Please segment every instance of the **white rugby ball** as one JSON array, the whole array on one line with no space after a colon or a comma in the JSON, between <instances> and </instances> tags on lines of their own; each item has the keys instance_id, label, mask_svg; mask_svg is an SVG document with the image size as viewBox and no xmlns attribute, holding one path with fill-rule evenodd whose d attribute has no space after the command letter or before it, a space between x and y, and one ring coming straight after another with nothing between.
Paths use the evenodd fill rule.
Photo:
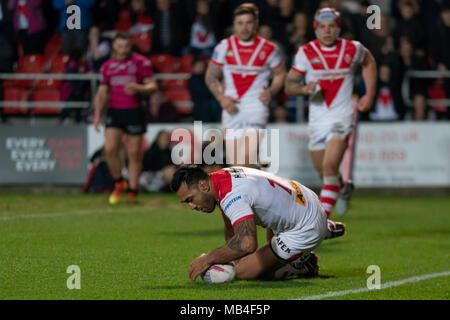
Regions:
<instances>
[{"instance_id":1,"label":"white rugby ball","mask_svg":"<svg viewBox=\"0 0 450 320\"><path fill-rule=\"evenodd\" d=\"M208 283L220 283L229 282L233 281L236 275L236 271L233 265L229 264L217 264L213 265L204 273L202 277L203 281L207 282Z\"/></svg>"}]
</instances>

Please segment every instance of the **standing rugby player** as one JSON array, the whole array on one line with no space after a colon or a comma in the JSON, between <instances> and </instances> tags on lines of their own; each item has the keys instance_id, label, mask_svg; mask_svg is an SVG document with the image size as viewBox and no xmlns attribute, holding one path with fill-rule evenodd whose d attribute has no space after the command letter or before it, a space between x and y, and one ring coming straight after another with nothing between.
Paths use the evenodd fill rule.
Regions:
<instances>
[{"instance_id":1,"label":"standing rugby player","mask_svg":"<svg viewBox=\"0 0 450 320\"><path fill-rule=\"evenodd\" d=\"M285 65L278 47L273 43L257 35L259 20L257 7L250 3L244 3L235 9L233 25L234 35L221 41L215 48L206 73L205 81L209 89L221 105L222 109L222 124L225 131L226 150L228 163L235 165L256 166L260 136L256 132L266 126L269 114L268 105L272 97L282 89L286 74ZM245 135L251 133L256 139L250 139L247 147L245 143ZM273 78L270 87L268 82L273 74Z\"/></svg>"},{"instance_id":2,"label":"standing rugby player","mask_svg":"<svg viewBox=\"0 0 450 320\"><path fill-rule=\"evenodd\" d=\"M347 211L350 194L339 194L342 186L339 171L339 167L348 144L348 139L351 134L354 124L352 98L354 82L354 74L357 68L361 65L366 94L359 99L358 110L364 112L371 108L376 89L377 70L376 63L371 53L357 41L350 41L339 38L340 28L340 15L335 9L325 8L318 11L315 16L314 23L317 39L306 44L299 49L295 57L293 67L289 72L285 82L285 93L291 96L309 95L309 148L312 161L319 176L324 181L320 196L325 212L329 216L339 196L337 207L338 213L342 215ZM300 83L305 77L306 85Z\"/></svg>"},{"instance_id":3,"label":"standing rugby player","mask_svg":"<svg viewBox=\"0 0 450 320\"><path fill-rule=\"evenodd\" d=\"M156 82L152 77L153 73L150 61L144 56L131 52L132 45L130 38L123 34L117 34L113 40L112 45L112 58L103 64L101 68L101 81L94 102L95 114L94 123L95 129L99 131L104 107L107 106L105 125L105 153L111 176L115 181L115 187L109 198L109 204L116 204L124 192L128 191L128 198L136 198L138 193L139 181L142 165L142 141L146 128L145 112L141 106L140 95L149 95L158 89ZM119 156L124 135L126 134L128 163L129 187L122 176L122 164Z\"/></svg>"}]
</instances>

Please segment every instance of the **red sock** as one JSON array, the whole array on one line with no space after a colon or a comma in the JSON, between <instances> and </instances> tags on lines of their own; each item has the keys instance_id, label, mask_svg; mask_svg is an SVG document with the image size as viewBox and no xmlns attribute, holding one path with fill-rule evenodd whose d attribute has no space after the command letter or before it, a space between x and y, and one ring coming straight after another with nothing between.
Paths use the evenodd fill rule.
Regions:
<instances>
[{"instance_id":1,"label":"red sock","mask_svg":"<svg viewBox=\"0 0 450 320\"><path fill-rule=\"evenodd\" d=\"M340 185L339 178L334 176L330 176L328 177L324 177L324 183L320 195L320 200L323 208L328 218L336 202L339 193Z\"/></svg>"}]
</instances>

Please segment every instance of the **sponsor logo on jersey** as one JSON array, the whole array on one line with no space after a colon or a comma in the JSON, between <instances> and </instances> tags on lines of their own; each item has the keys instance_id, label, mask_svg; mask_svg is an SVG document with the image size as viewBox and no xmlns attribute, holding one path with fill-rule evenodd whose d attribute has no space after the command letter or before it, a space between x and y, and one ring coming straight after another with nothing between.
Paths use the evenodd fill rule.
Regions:
<instances>
[{"instance_id":1,"label":"sponsor logo on jersey","mask_svg":"<svg viewBox=\"0 0 450 320\"><path fill-rule=\"evenodd\" d=\"M317 64L321 63L320 58L318 57L314 57L316 58L311 59L311 64Z\"/></svg>"},{"instance_id":2,"label":"sponsor logo on jersey","mask_svg":"<svg viewBox=\"0 0 450 320\"><path fill-rule=\"evenodd\" d=\"M226 54L227 57L229 57L233 56L233 51L227 51Z\"/></svg>"},{"instance_id":3,"label":"sponsor logo on jersey","mask_svg":"<svg viewBox=\"0 0 450 320\"><path fill-rule=\"evenodd\" d=\"M237 202L237 201L242 199L241 195L240 195L238 196L237 196L230 200L226 206L224 208L225 213L229 207L234 203Z\"/></svg>"}]
</instances>

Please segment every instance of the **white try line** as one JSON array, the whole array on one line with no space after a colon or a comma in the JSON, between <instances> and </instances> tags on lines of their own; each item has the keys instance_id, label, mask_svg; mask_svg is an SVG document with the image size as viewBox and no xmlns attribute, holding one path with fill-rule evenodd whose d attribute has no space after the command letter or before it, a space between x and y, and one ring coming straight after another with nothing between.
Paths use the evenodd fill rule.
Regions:
<instances>
[{"instance_id":1,"label":"white try line","mask_svg":"<svg viewBox=\"0 0 450 320\"><path fill-rule=\"evenodd\" d=\"M318 295L301 297L296 299L291 300L318 300L332 297L343 296L349 294L363 293L370 291L376 291L384 289L403 285L407 283L412 283L439 277L444 277L450 275L450 270L445 272L435 273L412 277L396 281L387 282L381 285L381 289L373 289L363 288L340 291L330 292L324 294Z\"/></svg>"},{"instance_id":2,"label":"white try line","mask_svg":"<svg viewBox=\"0 0 450 320\"><path fill-rule=\"evenodd\" d=\"M61 217L75 215L86 215L95 214L112 213L133 210L132 211L145 209L147 211L153 210L153 207L122 207L114 209L109 208L105 209L87 210L83 210L63 212L47 213L30 214L24 215L10 216L6 216L0 217L0 221L7 221L21 219L37 219L44 218Z\"/></svg>"}]
</instances>

